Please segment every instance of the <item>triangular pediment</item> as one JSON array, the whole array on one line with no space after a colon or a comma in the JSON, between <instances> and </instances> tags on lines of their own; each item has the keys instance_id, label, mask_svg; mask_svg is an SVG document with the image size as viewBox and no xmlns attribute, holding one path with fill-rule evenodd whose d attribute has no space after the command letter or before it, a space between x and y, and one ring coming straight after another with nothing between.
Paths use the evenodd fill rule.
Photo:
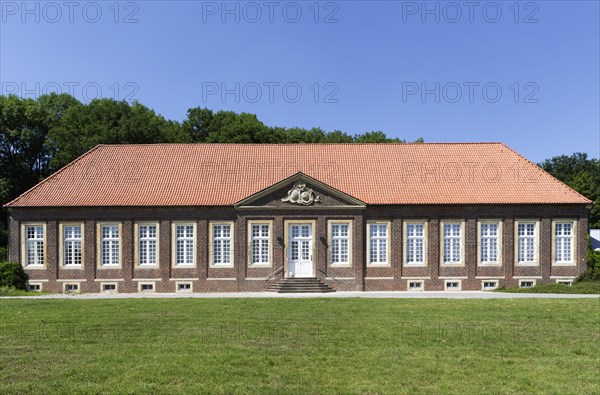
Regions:
<instances>
[{"instance_id":1,"label":"triangular pediment","mask_svg":"<svg viewBox=\"0 0 600 395\"><path fill-rule=\"evenodd\" d=\"M363 208L367 205L360 200L307 175L300 172L288 178L287 178L237 202L233 207L240 208L304 208L308 209L313 208Z\"/></svg>"}]
</instances>

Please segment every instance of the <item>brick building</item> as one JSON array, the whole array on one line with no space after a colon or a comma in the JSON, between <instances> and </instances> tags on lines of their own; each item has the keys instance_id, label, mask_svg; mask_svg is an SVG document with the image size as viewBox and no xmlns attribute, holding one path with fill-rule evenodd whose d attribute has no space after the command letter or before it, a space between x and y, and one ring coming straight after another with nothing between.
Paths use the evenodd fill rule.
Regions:
<instances>
[{"instance_id":1,"label":"brick building","mask_svg":"<svg viewBox=\"0 0 600 395\"><path fill-rule=\"evenodd\" d=\"M528 287L537 283L570 282L586 268L586 239L591 202L501 143L495 143L423 144L376 144L234 145L212 144L99 145L6 205L9 213L9 260L21 262L30 277L30 289L54 292L212 292L261 291L278 284L313 278L337 290L475 290L517 286Z\"/></svg>"}]
</instances>

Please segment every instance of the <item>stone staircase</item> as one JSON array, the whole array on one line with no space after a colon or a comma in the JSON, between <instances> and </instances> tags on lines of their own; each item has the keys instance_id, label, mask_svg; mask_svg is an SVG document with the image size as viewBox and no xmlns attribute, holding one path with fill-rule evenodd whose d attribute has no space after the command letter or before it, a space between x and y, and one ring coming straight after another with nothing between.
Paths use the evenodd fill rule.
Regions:
<instances>
[{"instance_id":1,"label":"stone staircase","mask_svg":"<svg viewBox=\"0 0 600 395\"><path fill-rule=\"evenodd\" d=\"M335 290L328 285L324 283L319 279L312 277L314 278L282 278L272 285L265 291L281 293L320 293L335 292Z\"/></svg>"}]
</instances>

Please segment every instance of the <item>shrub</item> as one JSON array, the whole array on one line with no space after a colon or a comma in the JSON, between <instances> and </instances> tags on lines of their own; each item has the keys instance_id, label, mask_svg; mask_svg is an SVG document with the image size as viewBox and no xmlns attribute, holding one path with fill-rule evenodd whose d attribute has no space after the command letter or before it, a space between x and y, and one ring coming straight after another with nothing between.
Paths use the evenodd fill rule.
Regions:
<instances>
[{"instance_id":1,"label":"shrub","mask_svg":"<svg viewBox=\"0 0 600 395\"><path fill-rule=\"evenodd\" d=\"M28 278L28 276L25 272L22 267L19 263L4 262L0 262L0 287L13 287L20 290L26 290L26 286Z\"/></svg>"},{"instance_id":2,"label":"shrub","mask_svg":"<svg viewBox=\"0 0 600 395\"><path fill-rule=\"evenodd\" d=\"M587 281L600 281L600 251L594 251L591 246L591 241L588 235L587 265L587 270L583 273L577 278L576 282Z\"/></svg>"},{"instance_id":3,"label":"shrub","mask_svg":"<svg viewBox=\"0 0 600 395\"><path fill-rule=\"evenodd\" d=\"M5 247L0 246L0 262L2 262L6 260L8 260L8 249Z\"/></svg>"}]
</instances>

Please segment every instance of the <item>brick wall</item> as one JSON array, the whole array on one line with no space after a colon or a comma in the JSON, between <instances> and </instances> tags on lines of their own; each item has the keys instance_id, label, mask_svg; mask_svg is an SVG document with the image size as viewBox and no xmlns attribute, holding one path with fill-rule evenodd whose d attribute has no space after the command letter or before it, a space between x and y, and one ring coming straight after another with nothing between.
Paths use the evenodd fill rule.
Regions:
<instances>
[{"instance_id":1,"label":"brick wall","mask_svg":"<svg viewBox=\"0 0 600 395\"><path fill-rule=\"evenodd\" d=\"M20 224L26 222L46 222L47 264L44 270L28 270L31 280L44 280L43 287L45 291L62 292L64 281L82 279L81 292L99 292L101 282L113 280L119 282L119 292L138 292L138 279L156 280L156 292L175 292L176 279L192 279L194 292L218 292L261 291L284 274L279 272L270 282L263 278L284 266L286 250L282 242L285 238L284 220L316 220L315 237L316 275L339 290L406 290L409 278L423 278L426 290L444 290L444 278L461 278L463 290L481 290L481 280L486 277L499 279L501 286L516 286L521 277L535 278L538 283L554 282L556 277L574 277L585 270L586 240L588 229L588 209L582 205L566 205L394 206L372 206L365 208L335 208L344 202L324 197L332 205L330 209L311 207L299 209L269 206L267 197L264 203L268 207L246 210L223 207L40 208L14 208L9 210L9 257L11 261L20 261ZM523 218L540 220L539 266L521 267L514 264L514 220ZM247 221L255 219L273 220L273 246L272 267L248 267ZM119 221L122 226L122 267L118 269L104 269L97 265L96 224L104 221ZM171 222L183 220L195 222L197 227L196 268L176 268L171 264ZM503 221L502 234L502 266L486 267L477 264L477 219L499 219ZM225 220L234 222L234 268L209 268L209 221ZM573 218L578 220L576 254L577 266L552 266L552 219ZM327 261L327 220L346 219L352 221L352 267L331 267ZM84 223L84 264L82 269L66 269L59 263L59 222L76 221ZM153 221L159 223L159 267L155 269L139 268L134 261L134 225L136 221ZM427 265L423 267L407 267L403 265L403 220L426 219L428 224ZM390 232L391 264L387 267L371 267L366 264L366 224L368 220L391 220ZM465 261L463 266L451 267L440 264L440 223L444 220L464 220L464 247Z\"/></svg>"}]
</instances>

